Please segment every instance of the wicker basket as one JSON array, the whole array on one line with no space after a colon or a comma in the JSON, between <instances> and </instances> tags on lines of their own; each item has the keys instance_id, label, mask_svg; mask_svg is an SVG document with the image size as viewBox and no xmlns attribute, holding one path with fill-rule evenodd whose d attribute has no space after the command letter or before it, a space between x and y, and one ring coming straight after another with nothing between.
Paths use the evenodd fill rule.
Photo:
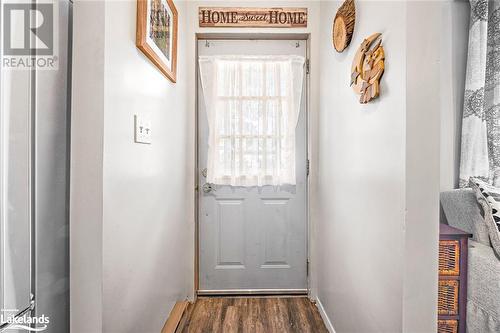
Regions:
<instances>
[{"instance_id":1,"label":"wicker basket","mask_svg":"<svg viewBox=\"0 0 500 333\"><path fill-rule=\"evenodd\" d=\"M458 331L458 321L456 320L438 320L438 333L457 333Z\"/></svg>"},{"instance_id":2,"label":"wicker basket","mask_svg":"<svg viewBox=\"0 0 500 333\"><path fill-rule=\"evenodd\" d=\"M459 281L457 280L439 280L438 299L438 315L458 315L458 303Z\"/></svg>"},{"instance_id":3,"label":"wicker basket","mask_svg":"<svg viewBox=\"0 0 500 333\"><path fill-rule=\"evenodd\" d=\"M460 253L459 248L459 240L441 240L439 243L439 275L445 275L458 276L460 271L459 262L459 258Z\"/></svg>"}]
</instances>

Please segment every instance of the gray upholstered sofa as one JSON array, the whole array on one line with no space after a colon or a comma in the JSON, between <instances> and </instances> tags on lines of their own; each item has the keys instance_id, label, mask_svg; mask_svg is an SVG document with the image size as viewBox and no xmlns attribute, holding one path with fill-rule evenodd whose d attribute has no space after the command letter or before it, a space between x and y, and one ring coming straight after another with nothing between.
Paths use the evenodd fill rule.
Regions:
<instances>
[{"instance_id":1,"label":"gray upholstered sofa","mask_svg":"<svg viewBox=\"0 0 500 333\"><path fill-rule=\"evenodd\" d=\"M441 222L473 234L473 239L469 241L468 258L468 285L467 308L467 333L473 333L500 332L500 260L495 254L490 244L487 230L482 217L482 210L477 202L474 191L470 189L460 189L441 193Z\"/></svg>"}]
</instances>

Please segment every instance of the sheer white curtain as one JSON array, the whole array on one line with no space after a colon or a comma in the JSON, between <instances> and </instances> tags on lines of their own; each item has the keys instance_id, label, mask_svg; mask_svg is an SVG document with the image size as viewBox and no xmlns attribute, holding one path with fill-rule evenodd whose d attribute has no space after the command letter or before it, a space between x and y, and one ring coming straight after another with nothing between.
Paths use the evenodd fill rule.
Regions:
<instances>
[{"instance_id":1,"label":"sheer white curtain","mask_svg":"<svg viewBox=\"0 0 500 333\"><path fill-rule=\"evenodd\" d=\"M199 59L202 84L209 124L209 146L207 166L207 182L221 185L248 186L296 184L295 163L295 131L301 107L305 58L298 56L204 56Z\"/></svg>"}]
</instances>

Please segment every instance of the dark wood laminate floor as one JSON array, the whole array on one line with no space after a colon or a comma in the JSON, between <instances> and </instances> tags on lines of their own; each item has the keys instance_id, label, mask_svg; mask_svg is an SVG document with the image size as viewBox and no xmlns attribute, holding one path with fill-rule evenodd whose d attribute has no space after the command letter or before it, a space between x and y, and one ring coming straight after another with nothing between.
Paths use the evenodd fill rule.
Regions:
<instances>
[{"instance_id":1,"label":"dark wood laminate floor","mask_svg":"<svg viewBox=\"0 0 500 333\"><path fill-rule=\"evenodd\" d=\"M187 310L175 333L215 333L219 332L228 333L269 333L278 332L317 333L328 333L317 308L307 297L268 297L256 298L216 297L199 297L195 304Z\"/></svg>"}]
</instances>

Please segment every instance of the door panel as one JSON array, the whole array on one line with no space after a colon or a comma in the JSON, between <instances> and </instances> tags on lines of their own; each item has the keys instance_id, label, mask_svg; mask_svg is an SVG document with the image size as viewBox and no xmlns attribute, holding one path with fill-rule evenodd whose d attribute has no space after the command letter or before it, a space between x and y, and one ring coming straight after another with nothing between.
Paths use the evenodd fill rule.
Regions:
<instances>
[{"instance_id":1,"label":"door panel","mask_svg":"<svg viewBox=\"0 0 500 333\"><path fill-rule=\"evenodd\" d=\"M289 208L288 206L289 200L287 199L262 199L262 205L263 225L261 229L262 231L260 239L265 239L265 244L262 253L261 268L290 268L288 256L289 251L288 246L289 215L288 217Z\"/></svg>"},{"instance_id":2,"label":"door panel","mask_svg":"<svg viewBox=\"0 0 500 333\"><path fill-rule=\"evenodd\" d=\"M218 248L217 264L216 269L223 269L244 268L245 246L245 224L243 208L244 200L234 199L236 200L217 200L218 208L217 216L218 224L218 231L217 229L218 240L217 244Z\"/></svg>"},{"instance_id":3,"label":"door panel","mask_svg":"<svg viewBox=\"0 0 500 333\"><path fill-rule=\"evenodd\" d=\"M307 221L306 217L307 169L305 93L303 94L301 111L296 129L296 185L276 187L271 186L249 187L217 186L215 190L208 193L201 190L206 181L203 171L207 166L208 138L208 126L201 82L198 82L198 124L199 206L199 285L200 293L257 290L307 291ZM198 48L200 55L300 55L306 57L306 41L249 40L220 41L199 41Z\"/></svg>"}]
</instances>

